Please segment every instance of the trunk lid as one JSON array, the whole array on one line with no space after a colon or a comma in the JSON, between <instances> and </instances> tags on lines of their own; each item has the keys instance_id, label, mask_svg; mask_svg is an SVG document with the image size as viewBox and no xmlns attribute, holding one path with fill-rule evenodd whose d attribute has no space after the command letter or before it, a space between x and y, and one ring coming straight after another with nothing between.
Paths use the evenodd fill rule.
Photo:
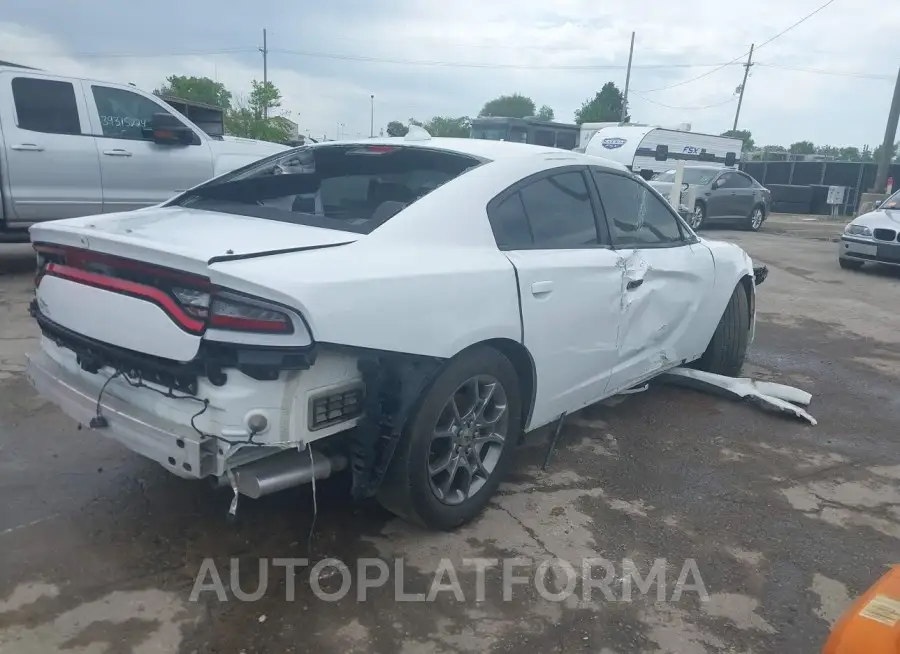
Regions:
<instances>
[{"instance_id":1,"label":"trunk lid","mask_svg":"<svg viewBox=\"0 0 900 654\"><path fill-rule=\"evenodd\" d=\"M359 239L360 234L210 211L178 207L152 207L142 210L39 223L30 228L31 242L57 244L129 258L202 275L209 274L209 265L218 262L286 252L346 244Z\"/></svg>"},{"instance_id":2,"label":"trunk lid","mask_svg":"<svg viewBox=\"0 0 900 654\"><path fill-rule=\"evenodd\" d=\"M184 363L196 357L206 330L206 318L191 314L190 294L208 295L216 285L257 296L266 289L233 286L235 280L222 271L229 261L338 246L360 239L360 234L195 209L152 207L144 210L35 224L29 231L41 257L50 262L39 275L33 311L46 332L52 328L130 351Z\"/></svg>"}]
</instances>

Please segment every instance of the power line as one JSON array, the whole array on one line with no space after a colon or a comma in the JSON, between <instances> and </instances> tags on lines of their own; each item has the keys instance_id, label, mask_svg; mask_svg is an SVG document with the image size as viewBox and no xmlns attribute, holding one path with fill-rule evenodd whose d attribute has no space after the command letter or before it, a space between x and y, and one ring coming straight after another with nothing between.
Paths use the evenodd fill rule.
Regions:
<instances>
[{"instance_id":1,"label":"power line","mask_svg":"<svg viewBox=\"0 0 900 654\"><path fill-rule=\"evenodd\" d=\"M432 60L415 60L335 53L318 52L276 48L270 48L270 52L309 57L375 63L383 63L405 65L460 68L497 69L550 70L624 70L628 66L621 64L580 64L538 65L495 63L463 62ZM699 63L660 63L656 64L634 64L632 68L653 69L670 69L711 67L721 65L716 63L703 64Z\"/></svg>"},{"instance_id":2,"label":"power line","mask_svg":"<svg viewBox=\"0 0 900 654\"><path fill-rule=\"evenodd\" d=\"M137 59L186 56L205 56L248 53L257 51L258 48L246 47L248 48L232 48L212 50L203 50L168 52L146 53L133 53L123 52L113 53L93 52L71 53L58 53L10 51L3 51L3 56L8 57L79 58L113 59L122 58L133 58Z\"/></svg>"},{"instance_id":3,"label":"power line","mask_svg":"<svg viewBox=\"0 0 900 654\"><path fill-rule=\"evenodd\" d=\"M652 100L634 91L630 92L642 100L651 104L671 109L697 111L717 107L736 102L737 98L731 97L726 100L702 106L676 106L663 103Z\"/></svg>"},{"instance_id":4,"label":"power line","mask_svg":"<svg viewBox=\"0 0 900 654\"><path fill-rule=\"evenodd\" d=\"M835 2L835 0L829 0L816 9L774 36L765 41L760 45L756 47L757 51L796 27L826 8Z\"/></svg>"},{"instance_id":5,"label":"power line","mask_svg":"<svg viewBox=\"0 0 900 654\"><path fill-rule=\"evenodd\" d=\"M893 76L884 74L828 70L802 67L779 64L759 62L755 62L754 65L769 68L816 74L828 75L877 80L893 81Z\"/></svg>"},{"instance_id":6,"label":"power line","mask_svg":"<svg viewBox=\"0 0 900 654\"><path fill-rule=\"evenodd\" d=\"M659 88L640 91L642 93L656 92L679 87L709 76L722 69L743 59L748 56L749 51L745 51L741 55L722 65L695 77L675 84ZM822 5L788 27L762 43L760 46L756 46L757 51L761 48L770 43L801 24L833 3L836 0L829 0Z\"/></svg>"}]
</instances>

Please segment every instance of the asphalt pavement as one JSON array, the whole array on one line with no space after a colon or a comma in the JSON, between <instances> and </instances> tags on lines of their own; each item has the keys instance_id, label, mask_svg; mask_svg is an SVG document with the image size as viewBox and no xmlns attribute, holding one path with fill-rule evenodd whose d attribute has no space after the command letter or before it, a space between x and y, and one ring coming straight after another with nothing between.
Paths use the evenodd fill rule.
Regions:
<instances>
[{"instance_id":1,"label":"asphalt pavement","mask_svg":"<svg viewBox=\"0 0 900 654\"><path fill-rule=\"evenodd\" d=\"M347 479L338 477L319 484L311 551L308 547L314 496L310 487L241 503L237 524L226 522L230 491L174 478L162 469L66 419L32 392L22 374L23 353L36 346L36 331L27 313L32 257L27 248L0 246L0 580L0 652L216 652L417 653L553 652L709 654L818 651L834 621L900 554L900 398L900 272L868 266L859 272L840 270L830 232L788 233L772 222L759 234L710 229L706 236L737 241L771 270L758 298L758 330L744 373L811 391L816 426L692 390L661 385L588 408L568 420L547 471L540 470L549 434L538 432L519 451L514 473L480 519L450 534L427 533L399 521L372 502L353 504L347 497ZM565 573L544 581L547 560L576 569L575 593L565 593ZM359 559L368 560L367 579L387 572L389 582L364 589L357 572ZM348 593L340 566L321 564L330 557L350 568ZM294 576L274 559L297 559ZM595 590L585 580L603 577L607 585ZM511 584L512 560L524 582ZM473 559L487 566L480 580Z\"/></svg>"}]
</instances>

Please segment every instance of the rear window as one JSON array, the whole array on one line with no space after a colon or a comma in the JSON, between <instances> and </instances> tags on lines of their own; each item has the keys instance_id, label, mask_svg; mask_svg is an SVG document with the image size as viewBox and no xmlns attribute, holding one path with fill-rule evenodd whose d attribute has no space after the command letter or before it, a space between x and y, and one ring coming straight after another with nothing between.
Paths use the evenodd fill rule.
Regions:
<instances>
[{"instance_id":1,"label":"rear window","mask_svg":"<svg viewBox=\"0 0 900 654\"><path fill-rule=\"evenodd\" d=\"M211 181L175 201L178 205L357 233L368 233L426 194L483 162L470 156L418 147L371 145L362 144L304 147L274 156Z\"/></svg>"}]
</instances>

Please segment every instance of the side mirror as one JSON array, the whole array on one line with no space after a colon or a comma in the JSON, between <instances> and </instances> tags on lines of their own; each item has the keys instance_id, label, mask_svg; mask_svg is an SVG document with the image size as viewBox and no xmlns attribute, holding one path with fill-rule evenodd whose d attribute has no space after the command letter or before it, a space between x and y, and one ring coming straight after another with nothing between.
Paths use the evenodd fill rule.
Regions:
<instances>
[{"instance_id":1,"label":"side mirror","mask_svg":"<svg viewBox=\"0 0 900 654\"><path fill-rule=\"evenodd\" d=\"M150 127L142 129L144 136L155 143L163 145L189 145L193 143L195 136L194 132L182 123L174 116L168 113L161 112L154 114L150 122Z\"/></svg>"},{"instance_id":2,"label":"side mirror","mask_svg":"<svg viewBox=\"0 0 900 654\"><path fill-rule=\"evenodd\" d=\"M874 208L876 209L880 207L883 203L883 200L876 200L874 203Z\"/></svg>"}]
</instances>

